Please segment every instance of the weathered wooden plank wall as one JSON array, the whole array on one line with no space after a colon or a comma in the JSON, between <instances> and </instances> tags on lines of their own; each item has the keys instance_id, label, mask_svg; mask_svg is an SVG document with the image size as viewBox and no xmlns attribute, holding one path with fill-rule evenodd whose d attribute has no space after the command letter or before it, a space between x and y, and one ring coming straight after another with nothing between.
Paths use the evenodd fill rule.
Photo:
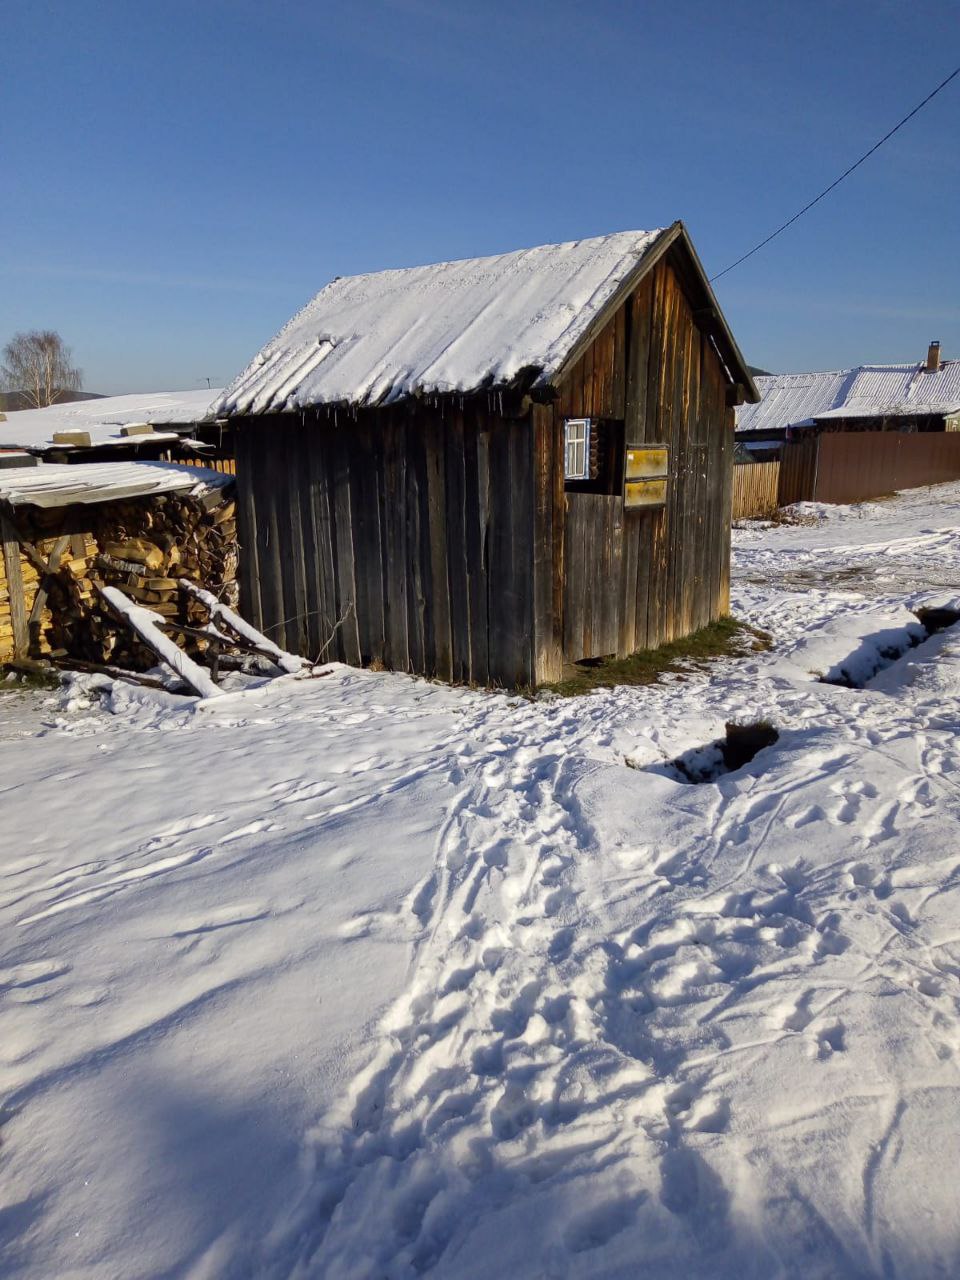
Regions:
<instances>
[{"instance_id":1,"label":"weathered wooden plank wall","mask_svg":"<svg viewBox=\"0 0 960 1280\"><path fill-rule=\"evenodd\" d=\"M463 407L397 406L332 423L325 416L257 418L238 431L239 531L242 544L242 605L258 628L292 651L468 682L529 685L534 679L534 600L538 589L534 541L535 484L545 482L534 474L534 436L529 422L498 419L482 403L466 401Z\"/></svg>"},{"instance_id":2,"label":"weathered wooden plank wall","mask_svg":"<svg viewBox=\"0 0 960 1280\"><path fill-rule=\"evenodd\" d=\"M732 516L734 520L772 514L778 507L780 461L775 460L761 463L738 463L733 466L733 497Z\"/></svg>"},{"instance_id":3,"label":"weathered wooden plank wall","mask_svg":"<svg viewBox=\"0 0 960 1280\"><path fill-rule=\"evenodd\" d=\"M667 505L660 510L624 511L620 498L563 490L562 481L549 494L546 477L540 482L534 539L538 547L554 544L554 576L561 597L562 647L549 627L557 599L546 591L546 571L538 558L535 648L538 680L553 679L561 662L652 647L706 625L729 608L729 531L732 503L733 409L727 406L728 379L709 335L698 325L674 261L666 258L650 273L560 383L557 401L533 408L538 475L559 474L563 418L585 416L625 420L626 443L667 443L670 447L670 479Z\"/></svg>"}]
</instances>

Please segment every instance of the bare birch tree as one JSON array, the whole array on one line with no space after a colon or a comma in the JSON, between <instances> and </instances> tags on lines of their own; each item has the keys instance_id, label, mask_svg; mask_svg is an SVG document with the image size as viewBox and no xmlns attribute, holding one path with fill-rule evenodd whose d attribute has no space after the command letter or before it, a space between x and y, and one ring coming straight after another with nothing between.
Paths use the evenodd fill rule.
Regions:
<instances>
[{"instance_id":1,"label":"bare birch tree","mask_svg":"<svg viewBox=\"0 0 960 1280\"><path fill-rule=\"evenodd\" d=\"M3 349L0 377L8 390L21 393L30 406L38 408L55 403L62 392L78 391L82 385L82 372L72 364L72 354L56 331L32 331L16 333Z\"/></svg>"}]
</instances>

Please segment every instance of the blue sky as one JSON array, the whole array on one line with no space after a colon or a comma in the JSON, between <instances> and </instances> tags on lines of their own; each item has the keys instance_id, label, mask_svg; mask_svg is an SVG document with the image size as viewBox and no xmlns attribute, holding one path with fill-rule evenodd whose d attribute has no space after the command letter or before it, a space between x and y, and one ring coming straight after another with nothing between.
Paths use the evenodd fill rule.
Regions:
<instances>
[{"instance_id":1,"label":"blue sky","mask_svg":"<svg viewBox=\"0 0 960 1280\"><path fill-rule=\"evenodd\" d=\"M295 310L334 275L475 255L685 219L709 273L721 270L835 177L960 62L960 0L905 3L666 3L374 0L354 4L271 0L5 1L0 110L4 180L0 211L0 345L17 329L53 326L73 348L89 389L110 393L191 387L228 381ZM948 357L960 355L960 78L845 183L772 245L718 283L719 298L748 361L771 369L803 369L919 358L938 336Z\"/></svg>"}]
</instances>

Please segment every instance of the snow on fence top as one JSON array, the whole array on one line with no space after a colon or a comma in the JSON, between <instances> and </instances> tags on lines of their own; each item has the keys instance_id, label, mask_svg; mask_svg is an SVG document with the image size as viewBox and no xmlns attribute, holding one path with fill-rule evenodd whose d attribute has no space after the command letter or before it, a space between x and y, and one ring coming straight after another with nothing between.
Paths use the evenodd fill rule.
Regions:
<instances>
[{"instance_id":1,"label":"snow on fence top","mask_svg":"<svg viewBox=\"0 0 960 1280\"><path fill-rule=\"evenodd\" d=\"M195 495L231 484L234 477L202 468L143 461L70 465L40 464L34 467L0 472L0 500L12 506L29 505L45 508L60 508L74 503L91 504L168 492L187 492Z\"/></svg>"},{"instance_id":2,"label":"snow on fence top","mask_svg":"<svg viewBox=\"0 0 960 1280\"><path fill-rule=\"evenodd\" d=\"M925 364L865 365L845 370L814 373L761 375L754 379L762 398L758 404L740 406L737 415L737 430L777 429L789 426L811 425L817 420L858 417L901 416L920 414L946 414L960 410L960 360L944 361L936 371L927 371Z\"/></svg>"},{"instance_id":3,"label":"snow on fence top","mask_svg":"<svg viewBox=\"0 0 960 1280\"><path fill-rule=\"evenodd\" d=\"M8 412L5 421L0 421L0 448L21 448L40 451L52 448L69 449L69 445L53 444L54 432L81 431L89 433L91 445L134 446L144 443L145 437L123 437L121 431L122 426L149 425L154 427L172 425L187 426L211 418L211 401L220 394L220 389L206 389L165 393L141 393L53 405L49 407ZM169 436L153 434L147 440L175 438L175 432Z\"/></svg>"},{"instance_id":4,"label":"snow on fence top","mask_svg":"<svg viewBox=\"0 0 960 1280\"><path fill-rule=\"evenodd\" d=\"M533 370L542 385L556 373L590 325L662 233L658 230L625 232L498 255L335 279L290 321L212 406L217 416L288 411L323 405L376 406L412 396L471 392L509 385L522 370Z\"/></svg>"}]
</instances>

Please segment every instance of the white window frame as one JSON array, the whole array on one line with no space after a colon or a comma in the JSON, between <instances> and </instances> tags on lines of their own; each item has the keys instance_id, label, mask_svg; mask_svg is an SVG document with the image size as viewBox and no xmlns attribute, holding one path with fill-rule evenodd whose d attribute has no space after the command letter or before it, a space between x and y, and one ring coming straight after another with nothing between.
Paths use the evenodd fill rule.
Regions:
<instances>
[{"instance_id":1,"label":"white window frame","mask_svg":"<svg viewBox=\"0 0 960 1280\"><path fill-rule=\"evenodd\" d=\"M569 481L581 481L590 479L590 454L591 418L572 418L564 420L564 480Z\"/></svg>"}]
</instances>

